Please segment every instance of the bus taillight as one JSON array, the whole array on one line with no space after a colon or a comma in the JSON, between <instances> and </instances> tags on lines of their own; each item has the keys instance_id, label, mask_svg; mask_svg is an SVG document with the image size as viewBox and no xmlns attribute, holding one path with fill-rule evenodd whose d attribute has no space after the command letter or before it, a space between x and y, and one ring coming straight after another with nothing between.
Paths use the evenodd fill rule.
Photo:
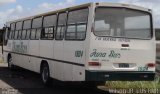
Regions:
<instances>
[{"instance_id":1,"label":"bus taillight","mask_svg":"<svg viewBox=\"0 0 160 94\"><path fill-rule=\"evenodd\" d=\"M88 62L89 66L100 66L102 65L98 62Z\"/></svg>"},{"instance_id":2,"label":"bus taillight","mask_svg":"<svg viewBox=\"0 0 160 94\"><path fill-rule=\"evenodd\" d=\"M146 65L150 68L151 68L155 67L155 63L149 63Z\"/></svg>"}]
</instances>

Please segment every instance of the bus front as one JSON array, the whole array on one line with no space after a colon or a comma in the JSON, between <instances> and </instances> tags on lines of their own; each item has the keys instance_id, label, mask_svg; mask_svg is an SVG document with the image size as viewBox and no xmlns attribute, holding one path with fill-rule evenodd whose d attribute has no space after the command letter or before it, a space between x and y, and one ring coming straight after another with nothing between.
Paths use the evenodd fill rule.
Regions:
<instances>
[{"instance_id":1,"label":"bus front","mask_svg":"<svg viewBox=\"0 0 160 94\"><path fill-rule=\"evenodd\" d=\"M141 9L140 7L129 5L128 6L121 4L113 6L106 6L99 4L100 5L96 4L94 12L95 12L94 20L94 24L92 27L89 52L89 59L87 63L86 76L86 80L91 81L105 81L109 80L114 81L120 80L118 81L147 81L154 80L155 70L155 54L156 49L155 42L155 36L152 23L152 14L150 10L148 9Z\"/></svg>"}]
</instances>

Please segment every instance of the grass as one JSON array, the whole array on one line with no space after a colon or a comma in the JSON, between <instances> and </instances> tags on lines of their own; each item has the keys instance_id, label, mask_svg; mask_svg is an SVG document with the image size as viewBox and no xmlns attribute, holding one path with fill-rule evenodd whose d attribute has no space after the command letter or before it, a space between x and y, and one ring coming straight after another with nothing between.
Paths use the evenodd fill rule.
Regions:
<instances>
[{"instance_id":1,"label":"grass","mask_svg":"<svg viewBox=\"0 0 160 94\"><path fill-rule=\"evenodd\" d=\"M155 81L131 81L133 82L129 81L107 81L106 83L106 87L109 89L114 89L118 90L123 89L134 89L134 91L132 93L134 92L134 94L138 94L140 93L135 93L136 91L135 90L145 89L146 90L152 89L153 91L153 89L156 90L160 89L160 80L159 82L160 76L156 76L157 79L153 80ZM125 93L121 93L119 94L123 94ZM149 94L151 93L147 93L145 94ZM157 94L159 94L158 92Z\"/></svg>"},{"instance_id":2,"label":"grass","mask_svg":"<svg viewBox=\"0 0 160 94\"><path fill-rule=\"evenodd\" d=\"M159 86L156 82L152 81L135 81L131 82L127 81L110 81L106 82L106 87L110 88L114 88L118 89L125 88L125 89L130 88L148 88L155 89L153 88L157 89L155 88L160 88L160 84Z\"/></svg>"}]
</instances>

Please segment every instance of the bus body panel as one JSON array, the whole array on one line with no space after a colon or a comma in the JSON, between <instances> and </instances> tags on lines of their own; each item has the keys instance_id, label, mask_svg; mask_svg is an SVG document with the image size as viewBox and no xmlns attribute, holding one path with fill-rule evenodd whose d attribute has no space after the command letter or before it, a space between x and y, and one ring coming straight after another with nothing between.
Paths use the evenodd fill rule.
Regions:
<instances>
[{"instance_id":1,"label":"bus body panel","mask_svg":"<svg viewBox=\"0 0 160 94\"><path fill-rule=\"evenodd\" d=\"M7 46L4 46L4 55L6 63L8 54L11 54L14 61L13 64L23 68L28 69L35 72L40 73L40 67L42 62L44 61L48 63L50 71L50 76L55 79L63 81L96 81L117 80L124 80L127 75L131 77L127 79L132 81L134 77L138 77L134 80L144 80L153 79L155 68L148 68L145 66L149 63L155 63L155 54L154 33L152 40L127 39L129 38L104 37L99 37L94 34L95 8L98 6L119 7L135 9L143 11L150 12L148 10L140 7L131 6L127 6L122 4L115 4L91 3L84 8L89 7L88 20L87 25L86 36L84 40L68 40L64 38L63 40L41 40L43 39L35 40L13 40L9 39ZM101 66L89 66L89 62L98 62ZM15 50L18 46L14 47L14 45L21 45L22 48ZM147 76L147 79L143 78L139 78L141 76ZM123 64L120 66L125 68L119 68L121 63ZM126 45L130 47L121 47ZM114 75L110 78L107 78L111 75ZM123 75L121 79L119 75ZM37 16L44 16L44 14ZM130 64L128 69L128 65L124 64ZM74 10L74 8L74 7L70 9ZM32 18L37 17L36 15ZM81 6L79 9L83 8ZM52 14L51 12L47 14Z\"/></svg>"},{"instance_id":2,"label":"bus body panel","mask_svg":"<svg viewBox=\"0 0 160 94\"><path fill-rule=\"evenodd\" d=\"M147 64L150 63L155 63L155 53L154 48L155 50L155 44L154 40L141 40L127 39L121 38L103 37L97 37L92 34L91 40L92 39L90 46L91 45L89 56L90 56L89 62L100 62L102 66L98 67L90 67L89 70L95 70L112 71L143 71L143 70L138 69L141 67L147 67ZM126 68L119 68L119 65L117 65L121 63L126 63L130 64L130 67ZM154 68L149 68L145 71L153 71L156 69ZM122 47L123 44L126 44L130 46L128 47ZM120 41L123 40L122 42ZM128 42L125 42L126 41Z\"/></svg>"}]
</instances>

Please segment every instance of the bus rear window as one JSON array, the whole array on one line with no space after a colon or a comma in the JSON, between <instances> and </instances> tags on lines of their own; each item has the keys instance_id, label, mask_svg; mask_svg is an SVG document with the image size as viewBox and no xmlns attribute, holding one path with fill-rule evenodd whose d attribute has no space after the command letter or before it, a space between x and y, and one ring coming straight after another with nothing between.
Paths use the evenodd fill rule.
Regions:
<instances>
[{"instance_id":1,"label":"bus rear window","mask_svg":"<svg viewBox=\"0 0 160 94\"><path fill-rule=\"evenodd\" d=\"M119 37L134 38L147 39L151 39L152 34L151 33L151 22L149 13L140 11L134 10L123 8L97 8L96 10L95 23L95 27L94 34L98 36L108 36Z\"/></svg>"}]
</instances>

